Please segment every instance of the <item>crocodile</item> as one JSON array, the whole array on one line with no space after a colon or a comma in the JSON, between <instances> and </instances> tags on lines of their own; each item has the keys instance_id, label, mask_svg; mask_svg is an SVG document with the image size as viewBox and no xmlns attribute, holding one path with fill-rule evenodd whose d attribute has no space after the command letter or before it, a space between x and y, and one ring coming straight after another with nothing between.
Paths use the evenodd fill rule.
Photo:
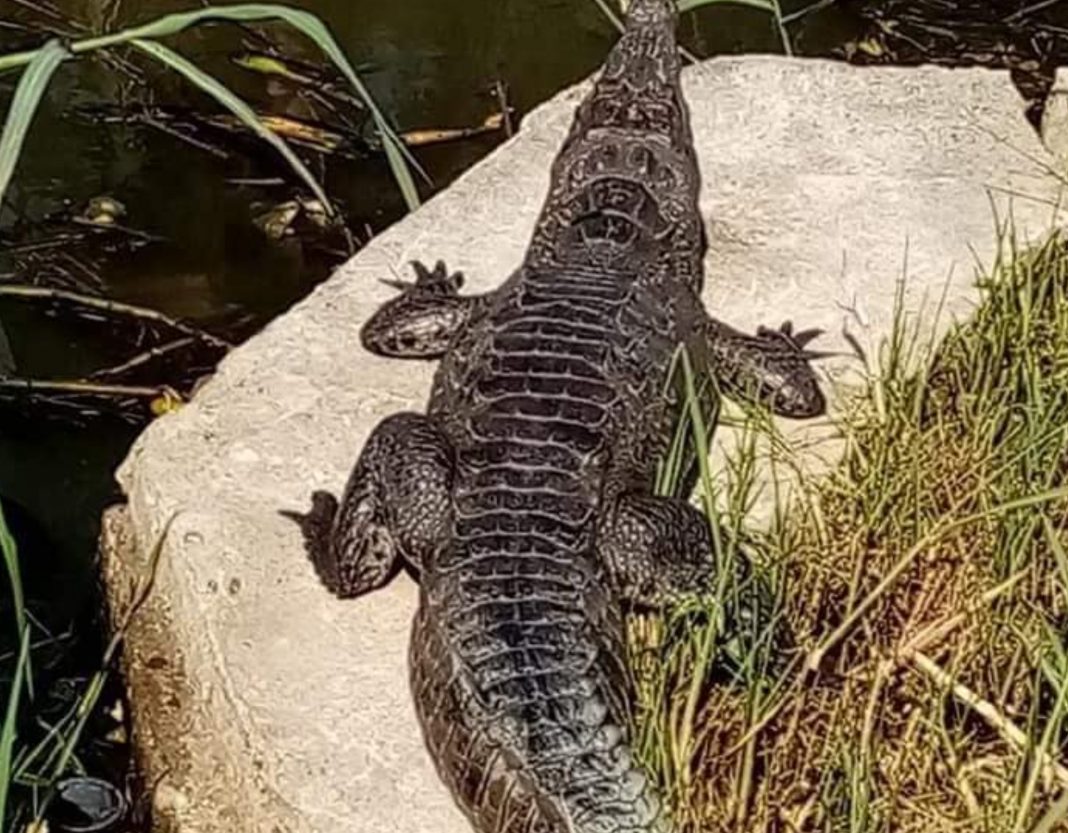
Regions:
<instances>
[{"instance_id":1,"label":"crocodile","mask_svg":"<svg viewBox=\"0 0 1068 833\"><path fill-rule=\"evenodd\" d=\"M439 775L474 828L483 833L618 833L672 829L656 789L631 752L628 726L634 686L625 663L625 613L632 608L660 609L687 594L705 592L717 577L708 519L683 499L653 495L657 459L669 448L680 405L668 382L677 351L684 347L732 398L765 401L776 414L800 419L824 413L825 404L807 344L819 331L794 332L789 324L748 335L708 315L700 301L706 240L698 207L699 176L687 109L680 90L673 0L632 0L623 33L577 112L551 170L550 188L523 261L499 288L484 295L462 295L462 273L414 263L416 278L372 316L360 331L366 349L398 358L440 359L426 413L404 412L387 417L370 433L340 499L319 491L301 522L319 579L338 597L353 598L382 587L403 569L419 581L419 602L409 644L410 685L424 739Z\"/></svg>"}]
</instances>

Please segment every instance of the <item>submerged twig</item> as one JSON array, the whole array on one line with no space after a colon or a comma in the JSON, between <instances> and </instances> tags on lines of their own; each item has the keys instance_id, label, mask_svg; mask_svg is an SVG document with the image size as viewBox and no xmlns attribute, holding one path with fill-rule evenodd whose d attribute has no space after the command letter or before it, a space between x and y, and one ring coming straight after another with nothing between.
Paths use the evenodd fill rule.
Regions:
<instances>
[{"instance_id":1,"label":"submerged twig","mask_svg":"<svg viewBox=\"0 0 1068 833\"><path fill-rule=\"evenodd\" d=\"M25 394L52 395L88 395L119 398L145 398L152 399L165 395L174 395L173 389L166 385L148 386L101 384L78 380L41 380L21 378L2 378L0 382L0 395L6 392Z\"/></svg>"},{"instance_id":2,"label":"submerged twig","mask_svg":"<svg viewBox=\"0 0 1068 833\"><path fill-rule=\"evenodd\" d=\"M20 298L30 300L44 300L59 301L81 306L108 314L136 319L167 327L186 334L218 348L229 350L233 345L226 341L194 326L154 310L122 302L99 298L65 290L24 285L0 285L0 297Z\"/></svg>"},{"instance_id":3,"label":"submerged twig","mask_svg":"<svg viewBox=\"0 0 1068 833\"><path fill-rule=\"evenodd\" d=\"M128 373L143 366L153 360L165 357L174 352L179 351L196 343L197 339L191 335L142 352L120 364L95 371L87 378L95 380L114 378Z\"/></svg>"}]
</instances>

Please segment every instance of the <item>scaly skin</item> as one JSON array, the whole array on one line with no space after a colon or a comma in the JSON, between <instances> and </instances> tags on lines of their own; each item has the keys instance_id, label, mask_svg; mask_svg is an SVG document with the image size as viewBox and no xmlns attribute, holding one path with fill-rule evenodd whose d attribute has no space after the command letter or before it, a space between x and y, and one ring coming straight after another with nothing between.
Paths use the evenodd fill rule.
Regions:
<instances>
[{"instance_id":1,"label":"scaly skin","mask_svg":"<svg viewBox=\"0 0 1068 833\"><path fill-rule=\"evenodd\" d=\"M825 407L804 345L815 333L793 334L789 326L747 336L708 316L699 299L705 243L697 202L700 181L681 89L670 0L633 0L627 26L553 165L550 191L523 265L497 290L484 296L459 296L461 276L417 267L417 281L374 316L362 332L365 345L381 354L442 359L426 414L398 414L377 426L361 455L340 503L321 492L304 522L314 563L325 584L339 596L357 596L386 584L403 563L418 575L421 593L409 651L413 694L426 742L438 771L476 830L486 833L615 833L668 830L653 786L632 758L627 729L632 689L624 663L624 605L660 606L681 595L704 591L715 578L707 521L684 501L652 496L656 463L669 445L677 405L663 394L673 356L681 344L708 367L729 394L766 400L780 415L815 416Z\"/></svg>"}]
</instances>

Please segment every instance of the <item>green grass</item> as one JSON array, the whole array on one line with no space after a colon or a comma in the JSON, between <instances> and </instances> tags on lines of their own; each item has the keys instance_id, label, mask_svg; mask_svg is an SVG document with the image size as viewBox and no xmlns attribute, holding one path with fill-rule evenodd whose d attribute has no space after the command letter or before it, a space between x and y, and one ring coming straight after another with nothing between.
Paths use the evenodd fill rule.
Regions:
<instances>
[{"instance_id":1,"label":"green grass","mask_svg":"<svg viewBox=\"0 0 1068 833\"><path fill-rule=\"evenodd\" d=\"M745 709L756 720L774 692L768 685L775 660L772 637L780 624L773 618L758 622L748 634L737 633L732 612L743 607L758 613L767 608L762 599L773 598L782 581L775 567L757 562L745 521L757 496L756 481L758 451L769 437L772 449L779 447L768 414L756 407L720 412L720 400L703 368L694 368L686 351L679 351L670 384L677 387L682 408L671 447L660 468L656 493L682 497L687 467L696 467L698 500L710 523L719 579L707 596L676 607L665 616L650 614L633 617L630 630L633 664L637 672L639 704L636 750L652 772L683 826L699 827L701 820L694 813L700 803L702 755L716 742L715 729L704 720L709 696L737 690L746 691ZM722 487L710 467L709 439L714 425L726 422L739 426L740 439L726 471L726 483ZM708 679L714 671L729 673L734 686L711 686ZM753 766L751 743L741 765Z\"/></svg>"},{"instance_id":2,"label":"green grass","mask_svg":"<svg viewBox=\"0 0 1068 833\"><path fill-rule=\"evenodd\" d=\"M30 629L24 608L22 587L18 564L18 553L16 544L7 527L3 512L0 507L0 548L7 571L15 616L14 624L18 635L19 649L16 659L12 682L6 696L7 702L4 712L3 724L0 728L0 827L5 822L10 790L13 782L13 758L21 699L30 673L29 657Z\"/></svg>"},{"instance_id":3,"label":"green grass","mask_svg":"<svg viewBox=\"0 0 1068 833\"><path fill-rule=\"evenodd\" d=\"M773 615L785 623L796 646L777 661L761 631L742 635L733 663L735 676L716 680L706 671L724 663L716 611L696 620L685 610L636 622L634 632L640 689L638 751L666 793L682 830L1028 833L1065 829L1068 810L1068 416L1068 246L1058 236L1033 251L1017 251L1008 235L997 263L982 284L984 301L971 320L955 325L937 347L920 338L919 321L901 314L860 389L837 391L841 407L835 425L845 450L838 466L825 476L798 477L787 446L761 414L746 414L720 495L706 463L701 469L703 502L720 530L719 563L749 553L758 579L776 591ZM762 464L793 480L791 492L778 494L771 528L760 533L745 524ZM739 588L726 577L709 604L720 612ZM678 441L664 471L678 471L685 443ZM687 411L700 400L691 383Z\"/></svg>"},{"instance_id":4,"label":"green grass","mask_svg":"<svg viewBox=\"0 0 1068 833\"><path fill-rule=\"evenodd\" d=\"M0 197L2 201L12 177L30 126L55 72L64 61L102 50L130 47L138 50L176 72L211 97L275 150L320 201L328 213L333 214L334 209L325 192L305 165L279 136L244 102L220 82L177 53L157 41L177 34L190 27L213 21L244 23L264 21L281 21L306 35L339 70L368 108L395 179L410 210L419 206L419 198L410 167L414 160L374 100L325 24L313 14L280 4L247 3L225 6L201 8L163 16L151 22L104 35L64 43L55 39L34 50L0 56L0 72L16 69L23 70L0 137Z\"/></svg>"}]
</instances>

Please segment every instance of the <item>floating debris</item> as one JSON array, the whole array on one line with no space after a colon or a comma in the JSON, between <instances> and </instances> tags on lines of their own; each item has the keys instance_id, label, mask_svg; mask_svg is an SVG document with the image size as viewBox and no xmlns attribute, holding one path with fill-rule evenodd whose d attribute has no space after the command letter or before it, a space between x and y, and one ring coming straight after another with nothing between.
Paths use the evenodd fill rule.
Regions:
<instances>
[{"instance_id":1,"label":"floating debris","mask_svg":"<svg viewBox=\"0 0 1068 833\"><path fill-rule=\"evenodd\" d=\"M103 833L120 821L127 811L127 801L122 792L114 785L102 779L82 776L65 778L56 785L56 795L49 812L49 818L56 829L65 833Z\"/></svg>"},{"instance_id":2,"label":"floating debris","mask_svg":"<svg viewBox=\"0 0 1068 833\"><path fill-rule=\"evenodd\" d=\"M100 225L109 226L116 225L118 221L126 216L127 210L123 203L110 196L102 195L90 199L81 212L74 216L73 220L93 225Z\"/></svg>"},{"instance_id":3,"label":"floating debris","mask_svg":"<svg viewBox=\"0 0 1068 833\"><path fill-rule=\"evenodd\" d=\"M235 153L250 155L262 154L263 149L241 120L228 114L202 113L179 107L145 106L124 109L112 106L80 107L79 112L83 117L109 124L141 125L161 131L193 147L223 159L228 159ZM321 154L350 158L365 157L383 152L380 138L365 125L326 122L286 115L258 112L259 121L290 143ZM463 127L438 127L416 128L401 132L399 136L408 147L419 147L469 139L501 131L508 135L512 127L510 115L499 109L485 118L480 124Z\"/></svg>"},{"instance_id":4,"label":"floating debris","mask_svg":"<svg viewBox=\"0 0 1068 833\"><path fill-rule=\"evenodd\" d=\"M498 112L487 117L481 125L465 128L437 128L419 129L402 132L399 136L405 144L411 147L415 147L449 142L466 139L501 130L505 123L505 118L503 112Z\"/></svg>"},{"instance_id":5,"label":"floating debris","mask_svg":"<svg viewBox=\"0 0 1068 833\"><path fill-rule=\"evenodd\" d=\"M152 414L158 417L166 414L176 412L185 404L185 400L177 392L172 389L165 387L160 395L150 401L149 406Z\"/></svg>"},{"instance_id":6,"label":"floating debris","mask_svg":"<svg viewBox=\"0 0 1068 833\"><path fill-rule=\"evenodd\" d=\"M294 225L299 218L315 229L320 231L328 229L331 222L324 206L319 200L312 198L295 198L271 206L254 215L252 222L268 238L275 241L297 234ZM258 210L254 204L253 208Z\"/></svg>"}]
</instances>

